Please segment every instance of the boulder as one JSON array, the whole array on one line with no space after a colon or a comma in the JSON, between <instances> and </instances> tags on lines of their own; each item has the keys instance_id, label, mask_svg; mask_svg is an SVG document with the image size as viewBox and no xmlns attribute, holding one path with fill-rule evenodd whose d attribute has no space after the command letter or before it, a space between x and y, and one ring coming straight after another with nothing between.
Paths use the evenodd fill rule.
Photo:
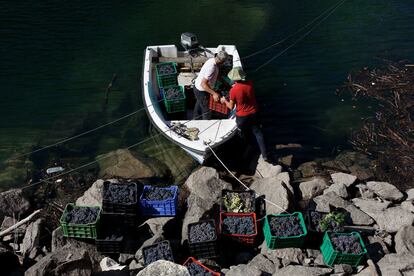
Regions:
<instances>
[{"instance_id":1,"label":"boulder","mask_svg":"<svg viewBox=\"0 0 414 276\"><path fill-rule=\"evenodd\" d=\"M349 212L352 223L356 225L370 225L374 222L372 218L368 215L349 202L343 199L334 193L332 192L326 194L315 197L313 200L317 205L315 210L322 212L330 212L330 205L336 208L342 208Z\"/></svg>"},{"instance_id":2,"label":"boulder","mask_svg":"<svg viewBox=\"0 0 414 276\"><path fill-rule=\"evenodd\" d=\"M152 263L146 267L137 274L137 276L155 276L153 275L162 276L190 276L190 275L186 267L183 266L169 261L162 260L158 260L158 261Z\"/></svg>"},{"instance_id":3,"label":"boulder","mask_svg":"<svg viewBox=\"0 0 414 276\"><path fill-rule=\"evenodd\" d=\"M104 257L101 261L100 263L101 271L118 271L122 270L126 267L125 265L121 265L119 264L114 260L108 257Z\"/></svg>"},{"instance_id":4,"label":"boulder","mask_svg":"<svg viewBox=\"0 0 414 276\"><path fill-rule=\"evenodd\" d=\"M256 197L263 197L266 201L266 214L277 214L282 213L290 208L291 204L291 193L287 185L280 180L276 178L265 178L261 179L258 179L253 182L250 188L256 192Z\"/></svg>"},{"instance_id":5,"label":"boulder","mask_svg":"<svg viewBox=\"0 0 414 276\"><path fill-rule=\"evenodd\" d=\"M337 173L331 174L331 178L334 184L342 184L346 186L347 187L349 187L356 181L357 177L353 175L339 172L341 173Z\"/></svg>"},{"instance_id":6,"label":"boulder","mask_svg":"<svg viewBox=\"0 0 414 276\"><path fill-rule=\"evenodd\" d=\"M414 275L414 268L413 255L409 254L387 254L376 264L379 269L380 273L379 275L388 276L409 276ZM371 276L372 274L371 269L368 267L365 269L356 275L360 276Z\"/></svg>"},{"instance_id":7,"label":"boulder","mask_svg":"<svg viewBox=\"0 0 414 276\"><path fill-rule=\"evenodd\" d=\"M381 182L369 181L371 182L367 182L367 187L380 197L386 200L397 201L401 200L404 196L402 192L401 192L393 185L389 183L385 182Z\"/></svg>"},{"instance_id":8,"label":"boulder","mask_svg":"<svg viewBox=\"0 0 414 276\"><path fill-rule=\"evenodd\" d=\"M321 276L328 275L332 272L331 268L310 267L308 267L297 265L289 265L277 271L272 275L277 276Z\"/></svg>"},{"instance_id":9,"label":"boulder","mask_svg":"<svg viewBox=\"0 0 414 276\"><path fill-rule=\"evenodd\" d=\"M354 175L360 180L365 181L373 178L374 176L374 172L370 169L365 166L359 165L360 164L355 164L347 168L352 175Z\"/></svg>"},{"instance_id":10,"label":"boulder","mask_svg":"<svg viewBox=\"0 0 414 276\"><path fill-rule=\"evenodd\" d=\"M362 198L365 199L373 199L375 195L365 184L359 184L355 186L358 188Z\"/></svg>"},{"instance_id":11,"label":"boulder","mask_svg":"<svg viewBox=\"0 0 414 276\"><path fill-rule=\"evenodd\" d=\"M13 217L13 215L17 216L18 215L24 215L30 208L30 204L23 194L21 189L12 189L5 192L0 193L0 220L1 220L5 217L3 216L8 216Z\"/></svg>"},{"instance_id":12,"label":"boulder","mask_svg":"<svg viewBox=\"0 0 414 276\"><path fill-rule=\"evenodd\" d=\"M413 260L414 258L414 226L410 225L406 225L399 229L396 235L395 236L395 247L396 253L401 254L407 253L413 255Z\"/></svg>"},{"instance_id":13,"label":"boulder","mask_svg":"<svg viewBox=\"0 0 414 276\"><path fill-rule=\"evenodd\" d=\"M410 189L406 191L407 195L407 199L405 200L414 200L414 188Z\"/></svg>"},{"instance_id":14,"label":"boulder","mask_svg":"<svg viewBox=\"0 0 414 276\"><path fill-rule=\"evenodd\" d=\"M256 168L255 177L258 178L270 178L275 177L282 172L282 167L279 165L274 165L268 162L264 161L262 157L261 156L258 160L258 163Z\"/></svg>"},{"instance_id":15,"label":"boulder","mask_svg":"<svg viewBox=\"0 0 414 276\"><path fill-rule=\"evenodd\" d=\"M265 242L261 245L261 251L260 253L266 257L279 267L278 266L279 262L280 263L279 259L281 259L284 266L291 263L298 264L303 264L306 257L302 250L298 248L292 248L272 249L268 249Z\"/></svg>"},{"instance_id":16,"label":"boulder","mask_svg":"<svg viewBox=\"0 0 414 276\"><path fill-rule=\"evenodd\" d=\"M187 238L188 224L199 221L205 213L212 209L215 204L219 205L221 197L221 193L223 189L230 189L233 187L228 183L219 179L219 175L215 169L208 167L202 167L191 174L183 186L190 192L190 194L187 199L188 208L183 221L182 232L182 241L184 242Z\"/></svg>"},{"instance_id":17,"label":"boulder","mask_svg":"<svg viewBox=\"0 0 414 276\"><path fill-rule=\"evenodd\" d=\"M47 255L32 266L25 272L26 276L58 275L69 275L73 276L78 275L84 276L91 275L92 271L92 266L87 250L83 249L75 250L68 245L67 245Z\"/></svg>"},{"instance_id":18,"label":"boulder","mask_svg":"<svg viewBox=\"0 0 414 276\"><path fill-rule=\"evenodd\" d=\"M13 217L5 216L0 228L2 231L14 225L19 221ZM17 233L18 234L25 234L27 226L27 224L24 224L13 230L13 234Z\"/></svg>"},{"instance_id":19,"label":"boulder","mask_svg":"<svg viewBox=\"0 0 414 276\"><path fill-rule=\"evenodd\" d=\"M93 183L89 189L85 191L83 195L76 200L76 205L83 206L102 206L102 196L103 186L104 180L100 179L99 179Z\"/></svg>"},{"instance_id":20,"label":"boulder","mask_svg":"<svg viewBox=\"0 0 414 276\"><path fill-rule=\"evenodd\" d=\"M408 225L412 225L414 222L414 214L399 207L391 207L381 212L373 213L371 215L377 223L381 229L386 231L390 233L394 233L398 231L402 227Z\"/></svg>"},{"instance_id":21,"label":"boulder","mask_svg":"<svg viewBox=\"0 0 414 276\"><path fill-rule=\"evenodd\" d=\"M248 266L253 267L254 267L262 272L270 274L273 274L278 268L279 270L280 263L281 262L277 259L279 262L276 264L274 263L263 255L264 254L257 254L248 264Z\"/></svg>"},{"instance_id":22,"label":"boulder","mask_svg":"<svg viewBox=\"0 0 414 276\"><path fill-rule=\"evenodd\" d=\"M323 163L322 164L323 167L330 170L337 171L344 171L348 172L349 171L347 167L342 161L334 160L330 160Z\"/></svg>"},{"instance_id":23,"label":"boulder","mask_svg":"<svg viewBox=\"0 0 414 276\"><path fill-rule=\"evenodd\" d=\"M150 158L143 156L139 153L128 149L118 149L118 150L110 152L106 154L98 156L96 159L100 167L100 171L99 176L103 178L120 178L131 179L150 178L154 177L159 178L168 178L170 174L169 168L162 163Z\"/></svg>"},{"instance_id":24,"label":"boulder","mask_svg":"<svg viewBox=\"0 0 414 276\"><path fill-rule=\"evenodd\" d=\"M236 266L231 266L229 270L224 274L227 276L243 276L247 275L252 276L261 276L263 272L254 266L250 266L245 264L240 264Z\"/></svg>"},{"instance_id":25,"label":"boulder","mask_svg":"<svg viewBox=\"0 0 414 276\"><path fill-rule=\"evenodd\" d=\"M410 212L414 213L414 200L408 200L401 203L401 208L402 208Z\"/></svg>"},{"instance_id":26,"label":"boulder","mask_svg":"<svg viewBox=\"0 0 414 276\"><path fill-rule=\"evenodd\" d=\"M163 229L166 224L170 221L174 219L174 217L154 217L156 218L151 218L145 221L143 224L147 224L153 235L160 235L163 233Z\"/></svg>"},{"instance_id":27,"label":"boulder","mask_svg":"<svg viewBox=\"0 0 414 276\"><path fill-rule=\"evenodd\" d=\"M40 218L35 221L29 224L26 231L21 248L21 251L23 255L24 256L28 255L33 249L40 246L39 241L40 243L41 232L43 225L44 222L42 218Z\"/></svg>"},{"instance_id":28,"label":"boulder","mask_svg":"<svg viewBox=\"0 0 414 276\"><path fill-rule=\"evenodd\" d=\"M323 193L324 190L328 188L328 185L326 181L322 178L314 178L313 180L300 183L299 186L302 196L302 200L309 200Z\"/></svg>"},{"instance_id":29,"label":"boulder","mask_svg":"<svg viewBox=\"0 0 414 276\"><path fill-rule=\"evenodd\" d=\"M352 199L353 204L355 205L367 214L371 216L371 214L377 213L387 209L391 202L387 201L383 201L383 202L377 200L363 199L359 198L356 198Z\"/></svg>"},{"instance_id":30,"label":"boulder","mask_svg":"<svg viewBox=\"0 0 414 276\"><path fill-rule=\"evenodd\" d=\"M347 264L335 264L334 267L334 273L339 274L351 275L353 271L353 269L351 265Z\"/></svg>"},{"instance_id":31,"label":"boulder","mask_svg":"<svg viewBox=\"0 0 414 276\"><path fill-rule=\"evenodd\" d=\"M311 177L319 174L320 172L319 168L317 163L313 161L309 162L307 162L300 165L297 169L297 170L301 172L302 177L305 178Z\"/></svg>"},{"instance_id":32,"label":"boulder","mask_svg":"<svg viewBox=\"0 0 414 276\"><path fill-rule=\"evenodd\" d=\"M341 183L334 183L325 190L322 192L325 194L332 192L343 198L347 198L349 196L345 185Z\"/></svg>"}]
</instances>

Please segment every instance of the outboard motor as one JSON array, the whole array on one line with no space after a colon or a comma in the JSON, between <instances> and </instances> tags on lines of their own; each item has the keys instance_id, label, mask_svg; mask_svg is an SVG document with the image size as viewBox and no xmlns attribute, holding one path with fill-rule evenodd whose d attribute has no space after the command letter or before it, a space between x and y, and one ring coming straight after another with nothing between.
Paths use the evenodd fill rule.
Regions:
<instances>
[{"instance_id":1,"label":"outboard motor","mask_svg":"<svg viewBox=\"0 0 414 276\"><path fill-rule=\"evenodd\" d=\"M188 32L186 32L181 34L181 44L185 50L190 52L195 50L199 47L199 43L196 35L192 33Z\"/></svg>"}]
</instances>

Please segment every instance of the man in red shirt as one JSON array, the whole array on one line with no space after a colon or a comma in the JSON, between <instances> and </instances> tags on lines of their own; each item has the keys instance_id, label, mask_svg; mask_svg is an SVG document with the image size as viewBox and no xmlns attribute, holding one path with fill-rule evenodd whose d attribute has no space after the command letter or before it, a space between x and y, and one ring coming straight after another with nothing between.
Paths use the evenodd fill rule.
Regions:
<instances>
[{"instance_id":1,"label":"man in red shirt","mask_svg":"<svg viewBox=\"0 0 414 276\"><path fill-rule=\"evenodd\" d=\"M232 110L236 104L236 123L241 132L244 137L248 137L251 132L253 133L260 149L262 157L265 161L268 161L266 148L259 120L257 114L258 109L252 82L250 81L246 81L246 75L241 67L234 67L228 74L229 79L236 82L230 90L230 97L229 101L224 97L220 98L221 103L225 103L227 107Z\"/></svg>"}]
</instances>

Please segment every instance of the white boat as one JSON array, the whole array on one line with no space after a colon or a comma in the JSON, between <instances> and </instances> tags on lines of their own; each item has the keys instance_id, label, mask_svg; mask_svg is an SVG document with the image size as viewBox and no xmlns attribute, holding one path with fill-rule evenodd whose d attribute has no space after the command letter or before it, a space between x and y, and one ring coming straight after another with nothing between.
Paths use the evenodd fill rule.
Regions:
<instances>
[{"instance_id":1,"label":"white boat","mask_svg":"<svg viewBox=\"0 0 414 276\"><path fill-rule=\"evenodd\" d=\"M215 53L221 50L225 50L230 56L229 67L236 66L242 66L238 52L234 45L219 45L214 48L205 48L201 46L202 51L198 46L197 56L193 50L189 49L181 51L174 45L158 45L154 46L148 46L145 50L143 72L143 101L148 115L153 125L168 139L177 144L201 164L203 163L210 153L209 146L213 149L229 140L235 134L237 129L235 119L235 110L231 111L229 115L223 118L213 118L209 120L192 120L192 111L194 107L187 100L186 112L181 112L178 114L170 114L166 112L164 105L161 99L159 86L158 85L155 66L161 62L173 62L177 63L177 74L178 85L186 87L187 94L192 93L192 84L203 63L209 58L213 57ZM178 123L184 125L189 128L197 128L199 131L197 140L190 140L173 131L171 127Z\"/></svg>"}]
</instances>

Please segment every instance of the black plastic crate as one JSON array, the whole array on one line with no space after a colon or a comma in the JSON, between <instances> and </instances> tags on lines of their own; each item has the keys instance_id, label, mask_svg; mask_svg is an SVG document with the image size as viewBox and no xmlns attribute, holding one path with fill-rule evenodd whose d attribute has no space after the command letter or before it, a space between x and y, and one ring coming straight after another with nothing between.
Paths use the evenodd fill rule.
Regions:
<instances>
[{"instance_id":1,"label":"black plastic crate","mask_svg":"<svg viewBox=\"0 0 414 276\"><path fill-rule=\"evenodd\" d=\"M137 214L138 212L138 193L137 184L133 182L119 183L112 183L108 181L105 181L103 187L102 196L103 194L102 206L102 210L105 212L109 213L132 214ZM131 202L127 203L115 203L105 198L105 194L106 192L109 188L109 186L122 186L124 185L130 185L132 186L133 194L133 199Z\"/></svg>"},{"instance_id":2,"label":"black plastic crate","mask_svg":"<svg viewBox=\"0 0 414 276\"><path fill-rule=\"evenodd\" d=\"M104 225L110 225L114 224L119 225L123 227L129 228L133 228L137 226L138 224L138 217L136 214L120 213L111 213L101 211L101 224Z\"/></svg>"},{"instance_id":3,"label":"black plastic crate","mask_svg":"<svg viewBox=\"0 0 414 276\"><path fill-rule=\"evenodd\" d=\"M249 206L249 210L247 211L241 211L236 213L254 213L256 209L255 206L256 193L252 190L236 191L225 189L223 189L222 192L221 202L220 209L221 212L229 213L233 213L233 211L227 209L225 205L224 198L227 194L231 193L240 195L243 194L244 194L251 198L252 204L253 205Z\"/></svg>"},{"instance_id":4,"label":"black plastic crate","mask_svg":"<svg viewBox=\"0 0 414 276\"><path fill-rule=\"evenodd\" d=\"M214 258L219 257L218 243L217 234L217 230L216 225L214 220L204 220L206 221L201 221L194 223L190 223L188 226L188 239L189 249L191 253L191 255L196 257L199 258ZM205 241L199 242L191 242L190 237L190 232L191 228L195 226L204 223L208 223L212 225L214 229L214 238Z\"/></svg>"},{"instance_id":5,"label":"black plastic crate","mask_svg":"<svg viewBox=\"0 0 414 276\"><path fill-rule=\"evenodd\" d=\"M144 265L146 266L153 262L157 260L165 260L169 261L174 262L174 260L169 240L165 240L160 242L147 246L142 249L144 261ZM164 249L159 251L160 254L156 255L154 259L150 259L151 256L150 251L151 250L158 247L160 247Z\"/></svg>"},{"instance_id":6,"label":"black plastic crate","mask_svg":"<svg viewBox=\"0 0 414 276\"><path fill-rule=\"evenodd\" d=\"M105 253L121 253L122 251L124 240L124 236L120 234L112 234L108 233L103 235L100 235L98 231L98 236L96 240L95 239L95 244L98 252Z\"/></svg>"}]
</instances>

